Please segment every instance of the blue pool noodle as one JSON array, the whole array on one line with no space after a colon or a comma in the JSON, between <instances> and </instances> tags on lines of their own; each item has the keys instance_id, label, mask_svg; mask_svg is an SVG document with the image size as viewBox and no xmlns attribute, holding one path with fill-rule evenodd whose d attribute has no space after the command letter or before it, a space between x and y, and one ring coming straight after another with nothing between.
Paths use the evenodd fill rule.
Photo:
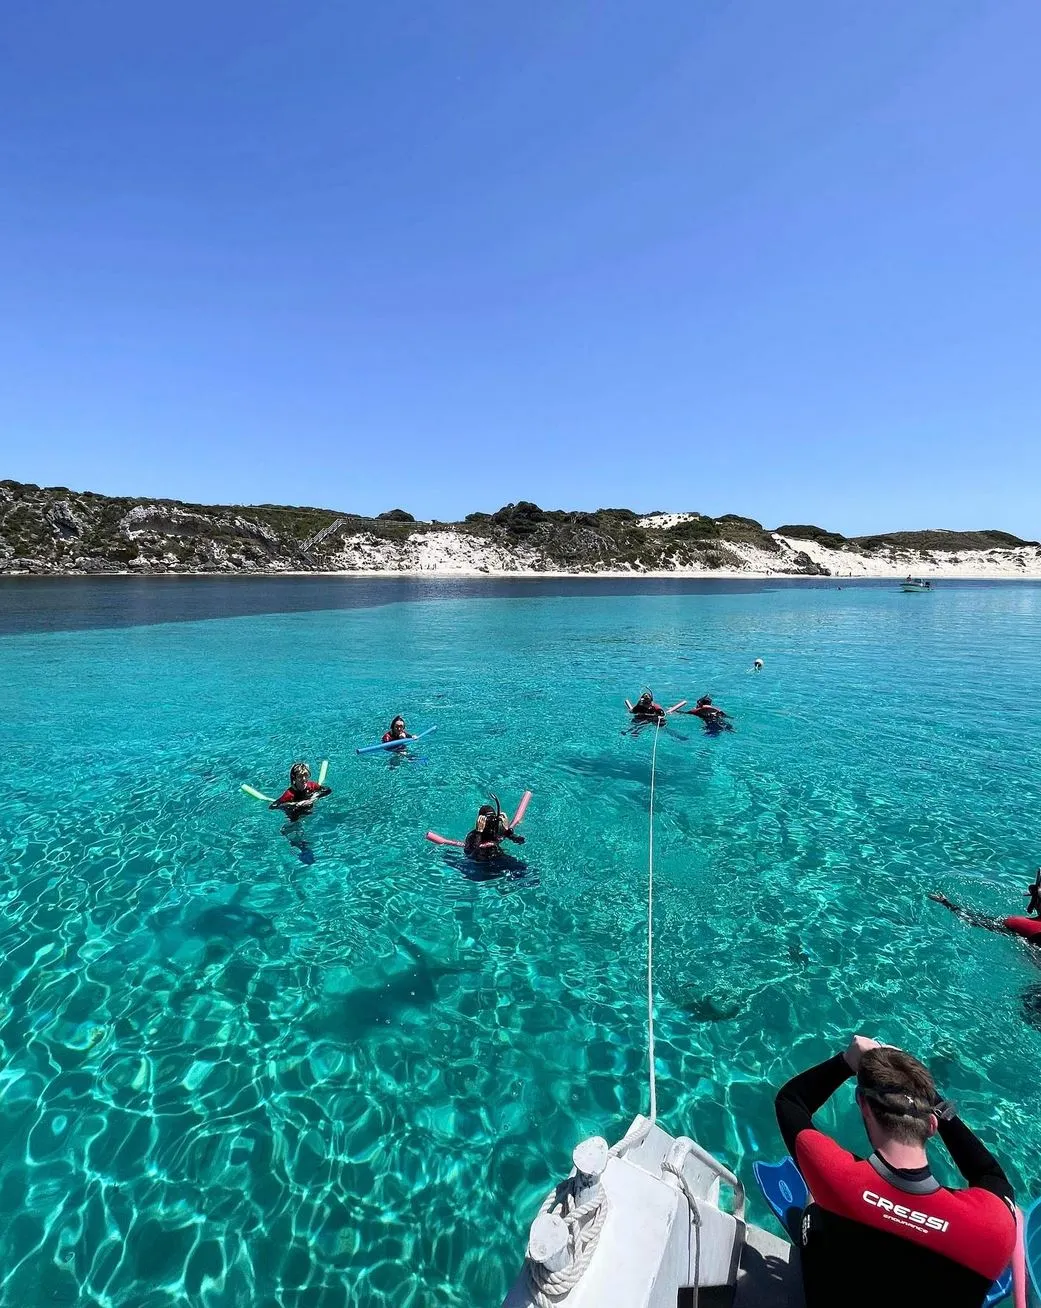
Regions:
<instances>
[{"instance_id":1,"label":"blue pool noodle","mask_svg":"<svg viewBox=\"0 0 1041 1308\"><path fill-rule=\"evenodd\" d=\"M392 748L404 748L437 730L435 725L412 737L384 742L356 749L356 754L360 755Z\"/></svg>"}]
</instances>

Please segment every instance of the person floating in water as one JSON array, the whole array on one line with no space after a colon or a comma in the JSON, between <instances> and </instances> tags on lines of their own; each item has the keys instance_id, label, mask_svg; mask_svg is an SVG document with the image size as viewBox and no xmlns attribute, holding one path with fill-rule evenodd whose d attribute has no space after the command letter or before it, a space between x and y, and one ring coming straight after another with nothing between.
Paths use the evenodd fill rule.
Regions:
<instances>
[{"instance_id":1,"label":"person floating in water","mask_svg":"<svg viewBox=\"0 0 1041 1308\"><path fill-rule=\"evenodd\" d=\"M391 722L389 729L382 737L382 743L388 744L394 741L401 741L403 749L407 742L417 738L412 734L407 732L406 724L404 718L398 714Z\"/></svg>"},{"instance_id":2,"label":"person floating in water","mask_svg":"<svg viewBox=\"0 0 1041 1308\"><path fill-rule=\"evenodd\" d=\"M710 696L704 695L697 700L695 708L686 711L689 715L698 716L702 721L708 734L718 734L723 731L733 731L733 726L726 712L714 705Z\"/></svg>"},{"instance_id":3,"label":"person floating in water","mask_svg":"<svg viewBox=\"0 0 1041 1308\"><path fill-rule=\"evenodd\" d=\"M1026 916L992 917L972 909L955 904L938 891L929 895L930 899L948 908L968 924L997 932L1019 936L1033 945L1041 947L1041 868L1039 868L1034 881L1028 887L1025 893L1028 903Z\"/></svg>"},{"instance_id":4,"label":"person floating in water","mask_svg":"<svg viewBox=\"0 0 1041 1308\"><path fill-rule=\"evenodd\" d=\"M291 767L289 788L276 800L270 805L270 809L284 811L291 822L295 822L311 812L315 801L332 793L331 788L311 780L309 765L305 762L296 762Z\"/></svg>"},{"instance_id":5,"label":"person floating in water","mask_svg":"<svg viewBox=\"0 0 1041 1308\"><path fill-rule=\"evenodd\" d=\"M493 794L494 806L486 803L480 807L474 827L465 837L463 848L466 857L475 861L488 861L502 856L501 844L504 839L520 845L525 843L525 837L515 834L500 806L498 799Z\"/></svg>"},{"instance_id":6,"label":"person floating in water","mask_svg":"<svg viewBox=\"0 0 1041 1308\"><path fill-rule=\"evenodd\" d=\"M762 658L756 658L753 663L753 671L757 673L762 671L764 666L764 662Z\"/></svg>"},{"instance_id":7,"label":"person floating in water","mask_svg":"<svg viewBox=\"0 0 1041 1308\"><path fill-rule=\"evenodd\" d=\"M648 722L663 721L666 715L666 710L654 700L652 692L646 689L634 704L629 706L630 714L635 722Z\"/></svg>"},{"instance_id":8,"label":"person floating in water","mask_svg":"<svg viewBox=\"0 0 1041 1308\"><path fill-rule=\"evenodd\" d=\"M960 1118L953 1104L941 1099L930 1071L910 1054L859 1035L840 1053L789 1080L776 1095L776 1114L782 1137L812 1196L793 1233L801 1245L800 1263L807 1308L869 1302L979 1308L1012 1256L1017 1230L1013 1190L1000 1164ZM818 1127L812 1117L852 1077L856 1077L856 1100L872 1152L867 1159L845 1150ZM968 1188L950 1188L933 1176L925 1144L938 1134ZM857 1277L867 1277L871 1288L865 1297L852 1290Z\"/></svg>"}]
</instances>

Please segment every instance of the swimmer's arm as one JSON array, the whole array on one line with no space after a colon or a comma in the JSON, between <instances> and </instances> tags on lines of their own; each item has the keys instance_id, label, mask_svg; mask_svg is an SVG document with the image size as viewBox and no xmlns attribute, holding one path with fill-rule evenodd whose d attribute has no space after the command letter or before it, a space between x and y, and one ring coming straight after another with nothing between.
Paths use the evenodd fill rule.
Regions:
<instances>
[{"instance_id":1,"label":"swimmer's arm","mask_svg":"<svg viewBox=\"0 0 1041 1308\"><path fill-rule=\"evenodd\" d=\"M970 1186L987 1190L1004 1200L1010 1207L1014 1206L1014 1192L1002 1167L982 1142L959 1117L955 1116L949 1120L939 1122L938 1133L958 1170Z\"/></svg>"},{"instance_id":2,"label":"swimmer's arm","mask_svg":"<svg viewBox=\"0 0 1041 1308\"><path fill-rule=\"evenodd\" d=\"M777 1094L775 1106L779 1128L789 1153L794 1157L796 1152L796 1139L803 1130L815 1128L812 1117L853 1073L844 1055L840 1053L789 1080Z\"/></svg>"},{"instance_id":3,"label":"swimmer's arm","mask_svg":"<svg viewBox=\"0 0 1041 1308\"><path fill-rule=\"evenodd\" d=\"M1004 934L1011 934L1002 919L995 918L972 909L955 904L942 894L934 891L927 896L935 902L939 903L946 907L967 924Z\"/></svg>"}]
</instances>

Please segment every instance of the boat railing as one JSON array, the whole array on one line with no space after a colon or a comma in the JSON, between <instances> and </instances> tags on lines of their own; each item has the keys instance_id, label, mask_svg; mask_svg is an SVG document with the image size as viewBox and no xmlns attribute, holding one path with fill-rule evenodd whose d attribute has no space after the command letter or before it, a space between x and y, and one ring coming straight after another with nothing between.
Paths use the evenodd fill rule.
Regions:
<instances>
[{"instance_id":1,"label":"boat railing","mask_svg":"<svg viewBox=\"0 0 1041 1308\"><path fill-rule=\"evenodd\" d=\"M746 1194L743 1184L733 1172L706 1150L690 1138L681 1136L675 1140L663 1164L663 1171L671 1173L684 1180L683 1165L687 1158L692 1158L715 1179L722 1182L732 1189L734 1195L733 1215L740 1223L745 1221ZM707 1198L707 1193L698 1197Z\"/></svg>"}]
</instances>

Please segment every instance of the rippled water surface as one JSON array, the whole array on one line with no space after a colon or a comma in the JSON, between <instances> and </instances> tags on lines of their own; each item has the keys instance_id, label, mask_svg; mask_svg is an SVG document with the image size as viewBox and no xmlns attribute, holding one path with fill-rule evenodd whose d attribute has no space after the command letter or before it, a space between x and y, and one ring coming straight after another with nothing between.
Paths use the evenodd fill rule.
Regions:
<instances>
[{"instance_id":1,"label":"rippled water surface","mask_svg":"<svg viewBox=\"0 0 1041 1308\"><path fill-rule=\"evenodd\" d=\"M1041 587L953 584L910 597L889 586L558 594L550 583L481 598L478 591L375 595L368 606L107 628L34 631L32 602L0 640L5 801L0 809L0 1305L331 1307L496 1304L517 1265L533 1210L583 1134L619 1135L646 1103L643 986L649 736L626 737L622 699L648 684L665 703L708 691L734 715L736 732L708 739L694 718L677 718L658 750L657 896L658 1096L664 1126L694 1135L751 1179L751 1159L779 1153L771 1094L783 1078L865 1030L920 1053L1027 1194L1041 1192L1041 975L1024 945L968 927L924 898L932 887L991 912L1016 911L1027 875L1041 859ZM508 878L474 881L458 859L422 839L428 827L461 837L489 789L508 806L532 788L522 864ZM334 795L292 833L239 783L278 794L296 757L328 759ZM401 710L414 728L438 726L414 762L353 754ZM847 1096L826 1120L852 1146L859 1130ZM39 626L84 626L55 619L54 591Z\"/></svg>"}]
</instances>

